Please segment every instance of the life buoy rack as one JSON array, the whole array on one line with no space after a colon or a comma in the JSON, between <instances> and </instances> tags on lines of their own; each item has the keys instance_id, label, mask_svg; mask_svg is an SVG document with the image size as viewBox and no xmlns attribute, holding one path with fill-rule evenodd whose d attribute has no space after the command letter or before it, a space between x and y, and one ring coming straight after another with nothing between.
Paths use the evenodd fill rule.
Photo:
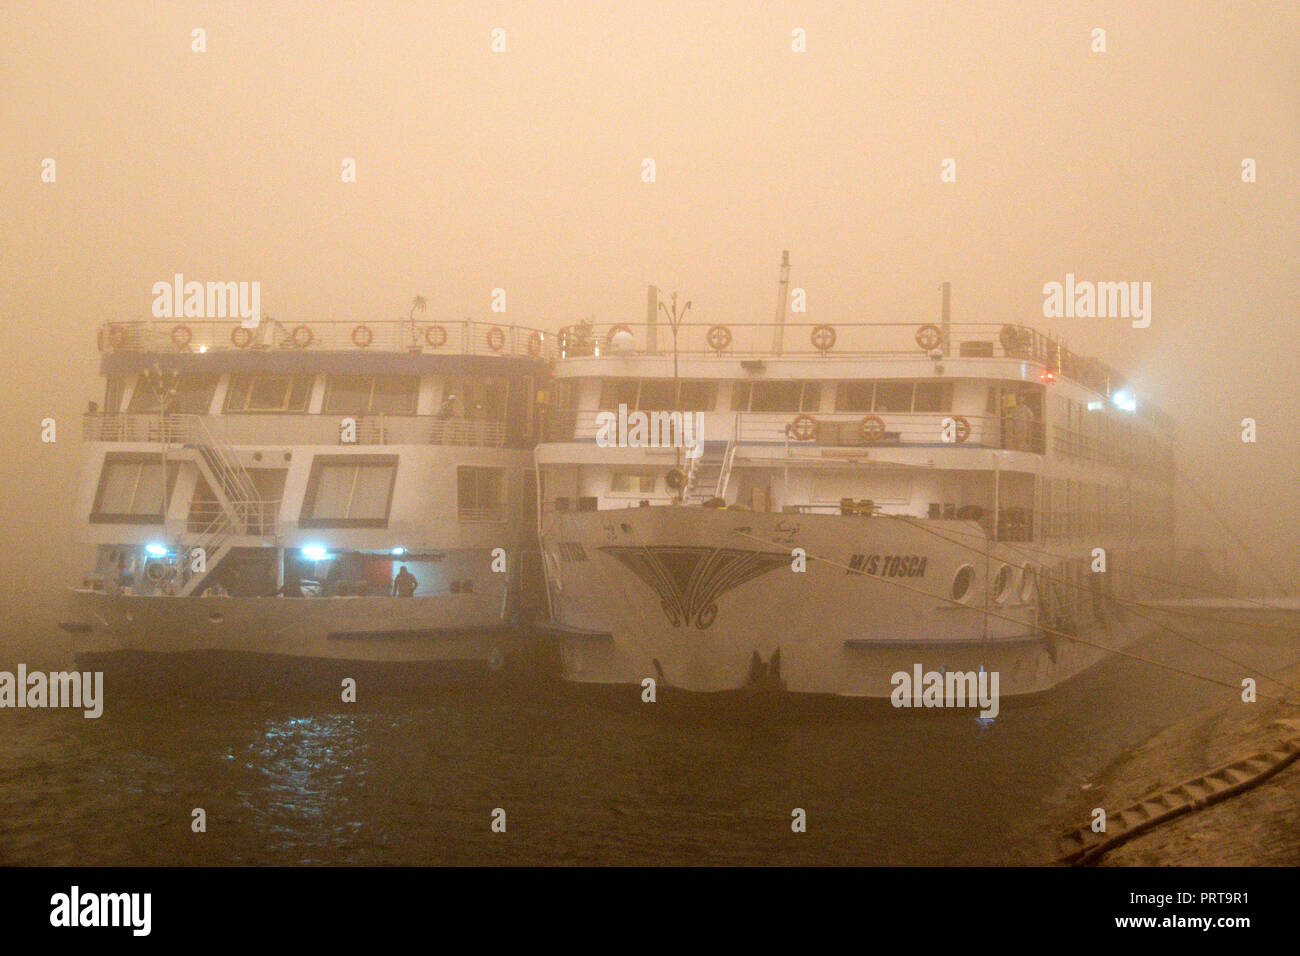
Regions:
<instances>
[{"instance_id":1,"label":"life buoy rack","mask_svg":"<svg viewBox=\"0 0 1300 956\"><path fill-rule=\"evenodd\" d=\"M528 354L535 357L540 356L542 349L542 334L534 329L529 335L526 346Z\"/></svg>"},{"instance_id":2,"label":"life buoy rack","mask_svg":"<svg viewBox=\"0 0 1300 956\"><path fill-rule=\"evenodd\" d=\"M806 441L814 438L817 430L817 422L812 416L805 414L800 414L788 425L786 430L789 437L799 441Z\"/></svg>"},{"instance_id":3,"label":"life buoy rack","mask_svg":"<svg viewBox=\"0 0 1300 956\"><path fill-rule=\"evenodd\" d=\"M424 331L424 337L427 344L433 348L439 348L446 344L448 337L446 329L440 325L434 324L426 327Z\"/></svg>"},{"instance_id":4,"label":"life buoy rack","mask_svg":"<svg viewBox=\"0 0 1300 956\"><path fill-rule=\"evenodd\" d=\"M956 443L964 443L970 437L971 431L971 425L968 419L960 415L952 415L950 417L954 424L954 438Z\"/></svg>"},{"instance_id":5,"label":"life buoy rack","mask_svg":"<svg viewBox=\"0 0 1300 956\"><path fill-rule=\"evenodd\" d=\"M502 329L494 326L487 332L487 343L489 348L495 352L500 352L504 346L505 342L505 335Z\"/></svg>"},{"instance_id":6,"label":"life buoy rack","mask_svg":"<svg viewBox=\"0 0 1300 956\"><path fill-rule=\"evenodd\" d=\"M304 349L310 346L314 340L314 335L310 327L303 325L298 325L293 331L291 335L291 341L297 348Z\"/></svg>"},{"instance_id":7,"label":"life buoy rack","mask_svg":"<svg viewBox=\"0 0 1300 956\"><path fill-rule=\"evenodd\" d=\"M606 345L612 345L615 335L624 332L632 336L632 331L628 326L619 324L610 328L606 334Z\"/></svg>"},{"instance_id":8,"label":"life buoy rack","mask_svg":"<svg viewBox=\"0 0 1300 956\"><path fill-rule=\"evenodd\" d=\"M367 325L362 324L355 326L351 333L352 342L359 348L367 348L372 342L374 337L372 332Z\"/></svg>"},{"instance_id":9,"label":"life buoy rack","mask_svg":"<svg viewBox=\"0 0 1300 956\"><path fill-rule=\"evenodd\" d=\"M186 325L180 324L173 327L170 336L172 342L178 351L184 351L193 339L193 334L191 329Z\"/></svg>"},{"instance_id":10,"label":"life buoy rack","mask_svg":"<svg viewBox=\"0 0 1300 956\"><path fill-rule=\"evenodd\" d=\"M915 340L919 347L928 352L938 348L942 340L942 333L938 326L931 324L926 324L918 328L915 334Z\"/></svg>"},{"instance_id":11,"label":"life buoy rack","mask_svg":"<svg viewBox=\"0 0 1300 956\"><path fill-rule=\"evenodd\" d=\"M245 349L252 343L253 337L251 330L240 325L235 327L232 331L230 337L232 343L236 348Z\"/></svg>"},{"instance_id":12,"label":"life buoy rack","mask_svg":"<svg viewBox=\"0 0 1300 956\"><path fill-rule=\"evenodd\" d=\"M813 346L824 354L834 347L837 340L837 333L831 325L819 324L811 331L810 338Z\"/></svg>"},{"instance_id":13,"label":"life buoy rack","mask_svg":"<svg viewBox=\"0 0 1300 956\"><path fill-rule=\"evenodd\" d=\"M886 422L877 415L867 415L861 420L860 431L865 443L875 443L881 440L886 432Z\"/></svg>"},{"instance_id":14,"label":"life buoy rack","mask_svg":"<svg viewBox=\"0 0 1300 956\"><path fill-rule=\"evenodd\" d=\"M710 348L717 352L722 352L732 343L732 334L729 328L724 325L715 325L710 327L706 334L706 341Z\"/></svg>"}]
</instances>

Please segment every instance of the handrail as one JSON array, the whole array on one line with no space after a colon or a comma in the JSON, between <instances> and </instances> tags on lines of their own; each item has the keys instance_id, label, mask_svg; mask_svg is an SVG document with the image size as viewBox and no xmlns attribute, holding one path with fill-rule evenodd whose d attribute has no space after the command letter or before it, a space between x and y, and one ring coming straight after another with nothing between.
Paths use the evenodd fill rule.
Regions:
<instances>
[{"instance_id":1,"label":"handrail","mask_svg":"<svg viewBox=\"0 0 1300 956\"><path fill-rule=\"evenodd\" d=\"M471 319L415 321L409 319L344 321L330 320L283 321L269 318L254 328L245 328L238 319L176 319L102 323L97 334L101 352L197 353L270 350L424 352L435 354L497 355L545 360L555 357L555 335L539 328Z\"/></svg>"},{"instance_id":2,"label":"handrail","mask_svg":"<svg viewBox=\"0 0 1300 956\"><path fill-rule=\"evenodd\" d=\"M506 439L505 421L459 418L443 419L433 415L415 416L283 413L279 414L231 414L212 416L192 416L203 420L212 435L225 445L340 445L340 423L343 418L355 419L355 445L390 445L401 444L503 447ZM205 443L200 432L182 415L170 415L160 421L156 413L83 413L83 440L90 441L189 444Z\"/></svg>"}]
</instances>

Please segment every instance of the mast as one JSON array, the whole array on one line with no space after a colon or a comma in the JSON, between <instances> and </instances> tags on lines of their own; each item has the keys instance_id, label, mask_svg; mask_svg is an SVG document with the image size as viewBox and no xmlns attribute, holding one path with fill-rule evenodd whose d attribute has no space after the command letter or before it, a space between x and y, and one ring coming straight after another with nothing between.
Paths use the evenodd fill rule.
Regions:
<instances>
[{"instance_id":1,"label":"mast","mask_svg":"<svg viewBox=\"0 0 1300 956\"><path fill-rule=\"evenodd\" d=\"M788 250L783 250L780 272L778 299L774 329L773 346L773 353L781 356L783 349L783 336L789 280L790 264Z\"/></svg>"}]
</instances>

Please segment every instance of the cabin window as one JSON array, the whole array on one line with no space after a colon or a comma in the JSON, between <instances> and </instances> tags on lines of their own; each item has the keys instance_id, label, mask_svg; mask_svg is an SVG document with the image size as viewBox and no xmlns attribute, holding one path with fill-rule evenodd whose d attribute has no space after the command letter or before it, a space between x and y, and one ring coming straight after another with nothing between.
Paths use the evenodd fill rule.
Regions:
<instances>
[{"instance_id":1,"label":"cabin window","mask_svg":"<svg viewBox=\"0 0 1300 956\"><path fill-rule=\"evenodd\" d=\"M874 382L868 381L859 381L855 382L842 382L838 384L836 398L836 412L870 412L873 407Z\"/></svg>"},{"instance_id":2,"label":"cabin window","mask_svg":"<svg viewBox=\"0 0 1300 956\"><path fill-rule=\"evenodd\" d=\"M172 464L165 469L161 457L154 455L110 454L105 459L90 520L94 523L160 524L164 521L165 510L176 475L176 465Z\"/></svg>"},{"instance_id":3,"label":"cabin window","mask_svg":"<svg viewBox=\"0 0 1300 956\"><path fill-rule=\"evenodd\" d=\"M657 479L657 474L623 470L625 471L615 471L612 476L609 489L611 494L652 494L656 491Z\"/></svg>"},{"instance_id":4,"label":"cabin window","mask_svg":"<svg viewBox=\"0 0 1300 956\"><path fill-rule=\"evenodd\" d=\"M215 374L179 375L173 380L168 380L168 388L174 387L175 392L166 396L167 412L175 414L208 414L218 378ZM159 390L152 385L149 377L141 375L137 380L128 408L129 413L146 414L159 412Z\"/></svg>"},{"instance_id":5,"label":"cabin window","mask_svg":"<svg viewBox=\"0 0 1300 956\"><path fill-rule=\"evenodd\" d=\"M733 389L732 410L739 411L770 412L816 412L820 407L820 382L782 381L738 382Z\"/></svg>"},{"instance_id":6,"label":"cabin window","mask_svg":"<svg viewBox=\"0 0 1300 956\"><path fill-rule=\"evenodd\" d=\"M634 379L607 379L602 382L600 401L600 406L602 410L616 411L620 405L626 406L630 411L636 408L638 388L638 381Z\"/></svg>"},{"instance_id":7,"label":"cabin window","mask_svg":"<svg viewBox=\"0 0 1300 956\"><path fill-rule=\"evenodd\" d=\"M674 407L684 411L712 411L716 408L717 400L717 383L709 381L683 380L680 383L678 404Z\"/></svg>"},{"instance_id":8,"label":"cabin window","mask_svg":"<svg viewBox=\"0 0 1300 956\"><path fill-rule=\"evenodd\" d=\"M676 408L674 393L674 382L670 380L642 380L640 386L637 408L644 410L670 410Z\"/></svg>"},{"instance_id":9,"label":"cabin window","mask_svg":"<svg viewBox=\"0 0 1300 956\"><path fill-rule=\"evenodd\" d=\"M445 384L440 413L443 417L482 421L502 422L506 420L508 385L505 379L476 377L450 378Z\"/></svg>"},{"instance_id":10,"label":"cabin window","mask_svg":"<svg viewBox=\"0 0 1300 956\"><path fill-rule=\"evenodd\" d=\"M909 382L899 382L884 381L876 383L875 391L874 412L911 412L913 384Z\"/></svg>"},{"instance_id":11,"label":"cabin window","mask_svg":"<svg viewBox=\"0 0 1300 956\"><path fill-rule=\"evenodd\" d=\"M616 411L621 403L631 410L652 410L712 411L716 409L717 395L717 383L712 381L684 380L675 383L670 379L607 379L602 382L599 403L600 410Z\"/></svg>"},{"instance_id":12,"label":"cabin window","mask_svg":"<svg viewBox=\"0 0 1300 956\"><path fill-rule=\"evenodd\" d=\"M500 521L505 519L504 496L504 470L500 468L469 466L457 467L458 512L460 521Z\"/></svg>"},{"instance_id":13,"label":"cabin window","mask_svg":"<svg viewBox=\"0 0 1300 956\"><path fill-rule=\"evenodd\" d=\"M225 408L226 413L245 413L306 412L313 379L309 376L241 373L233 375L226 397Z\"/></svg>"},{"instance_id":14,"label":"cabin window","mask_svg":"<svg viewBox=\"0 0 1300 956\"><path fill-rule=\"evenodd\" d=\"M410 415L415 414L419 382L418 376L328 375L324 408L326 413L371 415L370 414Z\"/></svg>"},{"instance_id":15,"label":"cabin window","mask_svg":"<svg viewBox=\"0 0 1300 956\"><path fill-rule=\"evenodd\" d=\"M313 462L299 523L301 527L387 527L398 460L395 456L318 456Z\"/></svg>"},{"instance_id":16,"label":"cabin window","mask_svg":"<svg viewBox=\"0 0 1300 956\"><path fill-rule=\"evenodd\" d=\"M913 412L946 412L952 410L952 382L933 382L916 382L913 400Z\"/></svg>"}]
</instances>

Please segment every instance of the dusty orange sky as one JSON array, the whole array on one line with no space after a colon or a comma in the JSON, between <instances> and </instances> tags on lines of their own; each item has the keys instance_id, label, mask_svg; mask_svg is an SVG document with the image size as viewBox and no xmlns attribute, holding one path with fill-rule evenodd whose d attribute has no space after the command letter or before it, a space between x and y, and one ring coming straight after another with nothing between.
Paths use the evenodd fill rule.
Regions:
<instances>
[{"instance_id":1,"label":"dusty orange sky","mask_svg":"<svg viewBox=\"0 0 1300 956\"><path fill-rule=\"evenodd\" d=\"M952 281L954 321L1027 321L1134 373L1139 393L1176 416L1181 465L1291 585L1300 583L1297 301L1300 249L1300 8L1296 3L680 3L268 3L5 3L0 11L0 307L3 574L6 621L50 621L57 589L81 573L67 510L79 452L79 411L100 393L93 331L101 320L147 318L153 282L172 276L261 281L264 310L280 319L390 319L423 293L434 317L488 316L492 288L507 289L508 321L552 328L592 314L602 321L641 319L647 283L683 292L699 321L771 321L781 249L792 251L794 285L808 291L808 321L933 320L941 281ZM1078 277L1153 283L1153 323L1140 331L1124 319L1042 319L1043 283ZM1217 544L1218 529L1197 509L1180 514L1185 533ZM40 444L40 419L57 419L58 442ZM1240 420L1257 418L1259 442L1241 443ZM358 182L339 181L344 157L357 160ZM642 158L656 160L657 182L641 182ZM1256 160L1258 182L1241 182L1244 157ZM40 181L45 157L56 160L57 183ZM205 29L207 53L192 52L192 29ZM957 182L939 179L945 157L956 160ZM792 52L792 30L806 30L807 53ZM1106 30L1106 53L1092 52L1092 29ZM506 52L490 49L495 27L505 29Z\"/></svg>"}]
</instances>

